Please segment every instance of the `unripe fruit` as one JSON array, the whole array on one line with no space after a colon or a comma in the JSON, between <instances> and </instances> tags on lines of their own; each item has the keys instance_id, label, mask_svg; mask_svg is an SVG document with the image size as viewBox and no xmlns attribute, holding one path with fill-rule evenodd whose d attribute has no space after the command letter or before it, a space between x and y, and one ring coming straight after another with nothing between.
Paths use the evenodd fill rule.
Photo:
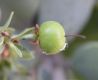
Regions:
<instances>
[{"instance_id":1,"label":"unripe fruit","mask_svg":"<svg viewBox=\"0 0 98 80\"><path fill-rule=\"evenodd\" d=\"M41 48L45 53L45 54L50 55L51 54L55 54L59 52L63 49L64 49L67 43L66 42L64 28L63 30L62 24L61 26L58 22L54 21L46 21L48 22L44 22L40 27L39 32L39 44Z\"/></svg>"}]
</instances>

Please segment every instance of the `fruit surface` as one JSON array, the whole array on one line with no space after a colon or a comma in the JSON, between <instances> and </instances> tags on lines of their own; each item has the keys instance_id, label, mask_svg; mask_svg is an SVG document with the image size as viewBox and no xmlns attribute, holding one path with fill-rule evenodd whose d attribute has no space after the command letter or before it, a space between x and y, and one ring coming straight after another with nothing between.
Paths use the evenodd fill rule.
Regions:
<instances>
[{"instance_id":1,"label":"fruit surface","mask_svg":"<svg viewBox=\"0 0 98 80\"><path fill-rule=\"evenodd\" d=\"M66 40L65 37L65 33L63 28L62 25L55 21L46 21L48 22L44 22L40 27L39 32L39 40L41 49L48 55L49 54L55 54L59 52L64 48Z\"/></svg>"}]
</instances>

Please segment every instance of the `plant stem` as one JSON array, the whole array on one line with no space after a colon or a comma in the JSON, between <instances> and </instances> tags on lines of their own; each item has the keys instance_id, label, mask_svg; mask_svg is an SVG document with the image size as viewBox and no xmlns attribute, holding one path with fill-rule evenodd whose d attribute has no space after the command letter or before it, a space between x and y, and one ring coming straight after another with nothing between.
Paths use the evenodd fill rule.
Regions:
<instances>
[{"instance_id":1,"label":"plant stem","mask_svg":"<svg viewBox=\"0 0 98 80\"><path fill-rule=\"evenodd\" d=\"M8 19L4 25L5 28L6 26L6 28L10 25L12 18L14 14L14 12L12 11Z\"/></svg>"},{"instance_id":2,"label":"plant stem","mask_svg":"<svg viewBox=\"0 0 98 80\"><path fill-rule=\"evenodd\" d=\"M71 37L69 36L73 37L77 37L81 38L86 39L86 36L82 35L67 35L64 37Z\"/></svg>"}]
</instances>

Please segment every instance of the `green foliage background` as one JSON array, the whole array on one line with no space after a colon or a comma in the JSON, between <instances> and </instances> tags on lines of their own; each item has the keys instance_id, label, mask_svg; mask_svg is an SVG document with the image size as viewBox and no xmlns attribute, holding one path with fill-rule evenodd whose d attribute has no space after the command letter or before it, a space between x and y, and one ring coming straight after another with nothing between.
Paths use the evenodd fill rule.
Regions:
<instances>
[{"instance_id":1,"label":"green foliage background","mask_svg":"<svg viewBox=\"0 0 98 80\"><path fill-rule=\"evenodd\" d=\"M98 6L95 6L95 7L92 12L92 14L89 20L82 31L79 33L86 36L86 39L75 38L74 41L71 42L68 47L67 50L64 51L65 58L66 57L67 57L71 58L72 62L74 62L76 63L72 65L73 67L73 72L74 78L71 80L93 80L91 79L96 80L98 80L97 74L98 70L97 61L95 60L98 60L97 57L98 55L93 53L98 53L98 45L96 43L94 44L91 42L98 42ZM82 44L86 49L88 45L92 47L90 50L90 48L85 50L85 48L84 50L82 46L81 48ZM85 44L89 42L93 44L94 45L87 44L87 45ZM97 46L95 49L93 46L93 45ZM77 50L80 48L77 47L81 47L80 50ZM86 70L87 74L84 73ZM78 51L78 55L76 52ZM76 61L73 60L75 59ZM88 53L87 51L88 49ZM80 59L79 57L80 55ZM92 52L93 51L95 52ZM77 70L74 70L75 69Z\"/></svg>"},{"instance_id":2,"label":"green foliage background","mask_svg":"<svg viewBox=\"0 0 98 80\"><path fill-rule=\"evenodd\" d=\"M69 56L73 55L73 52L75 48L86 42L91 41L98 41L98 6L96 6L92 12L91 18L89 20L82 31L79 33L81 34L87 37L85 38L87 39L82 39L77 37L77 39L76 37L74 41L71 42L73 43L70 43L69 47L68 47L66 51L65 49L65 56Z\"/></svg>"}]
</instances>

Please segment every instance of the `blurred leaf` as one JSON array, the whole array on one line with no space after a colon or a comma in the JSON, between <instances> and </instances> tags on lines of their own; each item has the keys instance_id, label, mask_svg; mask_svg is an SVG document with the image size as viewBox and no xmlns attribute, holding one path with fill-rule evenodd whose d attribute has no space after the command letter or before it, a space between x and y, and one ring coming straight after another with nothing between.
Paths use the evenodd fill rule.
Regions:
<instances>
[{"instance_id":1,"label":"blurred leaf","mask_svg":"<svg viewBox=\"0 0 98 80\"><path fill-rule=\"evenodd\" d=\"M3 60L2 62L3 66L9 69L11 69L11 64L9 60Z\"/></svg>"},{"instance_id":2,"label":"blurred leaf","mask_svg":"<svg viewBox=\"0 0 98 80\"><path fill-rule=\"evenodd\" d=\"M9 80L7 79L8 77L4 74L6 73L0 73L1 75L0 76L0 80Z\"/></svg>"},{"instance_id":3,"label":"blurred leaf","mask_svg":"<svg viewBox=\"0 0 98 80\"><path fill-rule=\"evenodd\" d=\"M84 80L84 77L79 75L74 71L71 70L73 69L69 70L68 70L67 74L68 72L68 77L67 75L68 79L69 80Z\"/></svg>"},{"instance_id":4,"label":"blurred leaf","mask_svg":"<svg viewBox=\"0 0 98 80\"><path fill-rule=\"evenodd\" d=\"M92 12L92 15L91 15L89 20L84 27L84 29L79 33L81 34L87 37L85 38L87 39L82 39L77 37L73 40L75 41L69 42L68 48L65 49L64 54L66 58L66 56L69 57L73 55L73 53L74 49L78 46L79 46L84 43L90 41L96 41L97 40L98 42L98 7L95 7Z\"/></svg>"},{"instance_id":5,"label":"blurred leaf","mask_svg":"<svg viewBox=\"0 0 98 80\"><path fill-rule=\"evenodd\" d=\"M17 65L17 70L19 74L19 75L23 76L27 76L29 71L25 68L26 67L21 64L17 64L16 67Z\"/></svg>"},{"instance_id":6,"label":"blurred leaf","mask_svg":"<svg viewBox=\"0 0 98 80\"><path fill-rule=\"evenodd\" d=\"M3 70L2 60L1 62L0 60L0 72L2 72ZM0 73L0 74L1 74L2 73Z\"/></svg>"},{"instance_id":7,"label":"blurred leaf","mask_svg":"<svg viewBox=\"0 0 98 80\"><path fill-rule=\"evenodd\" d=\"M16 45L21 51L24 59L29 59L29 60L34 58L34 57L33 53L30 52L32 51L28 50L22 46L20 45Z\"/></svg>"},{"instance_id":8,"label":"blurred leaf","mask_svg":"<svg viewBox=\"0 0 98 80\"><path fill-rule=\"evenodd\" d=\"M9 60L7 59L2 59L0 62L0 71L4 71L6 69L11 69L11 64Z\"/></svg>"},{"instance_id":9,"label":"blurred leaf","mask_svg":"<svg viewBox=\"0 0 98 80\"><path fill-rule=\"evenodd\" d=\"M9 42L10 50L11 54L15 56L16 58L18 54L19 57L22 57L23 56L21 50L15 45L11 42Z\"/></svg>"},{"instance_id":10,"label":"blurred leaf","mask_svg":"<svg viewBox=\"0 0 98 80\"><path fill-rule=\"evenodd\" d=\"M86 78L85 80L98 80L98 42L91 42L87 43L77 48L76 49L74 53L73 60L72 58L73 64L73 69L78 73Z\"/></svg>"}]
</instances>

